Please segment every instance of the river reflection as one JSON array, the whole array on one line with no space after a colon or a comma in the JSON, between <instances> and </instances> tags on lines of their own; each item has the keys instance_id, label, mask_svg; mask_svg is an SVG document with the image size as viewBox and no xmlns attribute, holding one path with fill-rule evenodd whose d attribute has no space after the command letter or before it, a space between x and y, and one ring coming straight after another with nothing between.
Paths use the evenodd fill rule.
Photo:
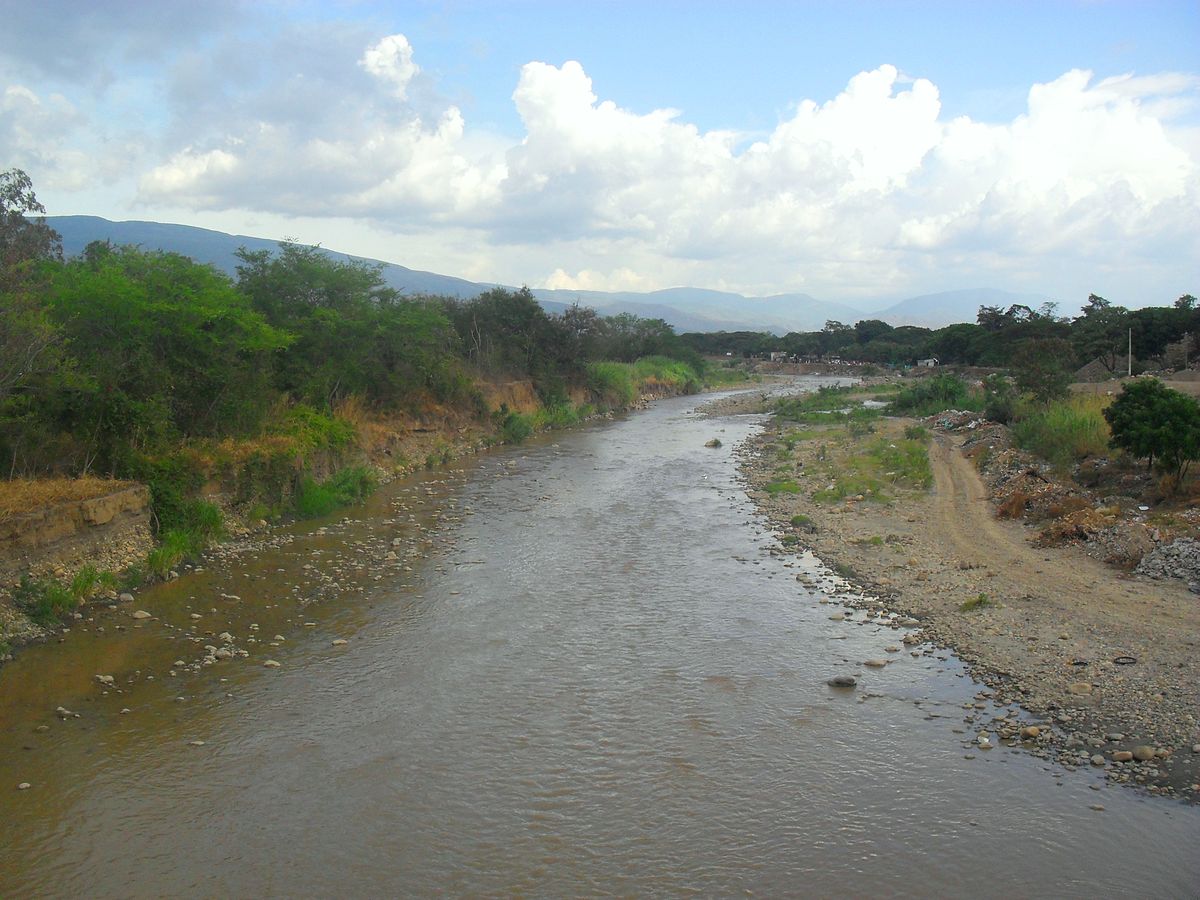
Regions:
<instances>
[{"instance_id":1,"label":"river reflection","mask_svg":"<svg viewBox=\"0 0 1200 900\"><path fill-rule=\"evenodd\" d=\"M677 894L1066 896L1193 895L1200 884L1198 810L1110 788L1087 772L1068 775L1017 751L968 752L962 710L978 690L952 657L903 655L882 671L857 667L897 639L892 629L836 621L794 577L805 563L769 552L774 543L736 482L732 448L757 426L753 417L706 420L691 414L695 399L677 399L615 423L562 434L385 491L353 522L336 521L227 570L220 565L138 599L160 618L120 635L69 634L80 654L28 653L0 675L6 729L0 778L34 783L29 791L5 793L1 858L6 894L340 896ZM198 608L252 653L185 676L168 674ZM100 695L88 679L103 669L128 682L135 659L143 672L119 694ZM859 690L836 692L824 680L843 670L859 672ZM58 722L52 712L62 702L83 718ZM385 559L396 536L400 560Z\"/></svg>"}]
</instances>

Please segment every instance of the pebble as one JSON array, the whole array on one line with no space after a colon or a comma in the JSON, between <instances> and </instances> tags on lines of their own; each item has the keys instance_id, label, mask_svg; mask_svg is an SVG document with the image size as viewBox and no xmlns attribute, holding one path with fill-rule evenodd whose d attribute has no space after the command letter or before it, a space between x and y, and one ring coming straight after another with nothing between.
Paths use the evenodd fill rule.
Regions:
<instances>
[{"instance_id":1,"label":"pebble","mask_svg":"<svg viewBox=\"0 0 1200 900\"><path fill-rule=\"evenodd\" d=\"M22 791L30 789L32 785L28 782L22 782L17 785L17 791Z\"/></svg>"},{"instance_id":2,"label":"pebble","mask_svg":"<svg viewBox=\"0 0 1200 900\"><path fill-rule=\"evenodd\" d=\"M857 680L854 676L848 675L838 675L829 679L826 683L831 687L854 688L857 684Z\"/></svg>"},{"instance_id":3,"label":"pebble","mask_svg":"<svg viewBox=\"0 0 1200 900\"><path fill-rule=\"evenodd\" d=\"M1132 753L1132 757L1139 761L1148 761L1155 758L1155 752L1154 748L1144 745L1140 745L1133 748Z\"/></svg>"},{"instance_id":4,"label":"pebble","mask_svg":"<svg viewBox=\"0 0 1200 900\"><path fill-rule=\"evenodd\" d=\"M97 682L104 685L110 686L114 685L114 677L110 675L106 675L97 674L94 677Z\"/></svg>"},{"instance_id":5,"label":"pebble","mask_svg":"<svg viewBox=\"0 0 1200 900\"><path fill-rule=\"evenodd\" d=\"M1104 811L1105 807L1101 804L1092 804L1090 807L1091 810L1098 811Z\"/></svg>"},{"instance_id":6,"label":"pebble","mask_svg":"<svg viewBox=\"0 0 1200 900\"><path fill-rule=\"evenodd\" d=\"M263 664L264 667L271 668L279 668L281 664L275 660L267 659Z\"/></svg>"},{"instance_id":7,"label":"pebble","mask_svg":"<svg viewBox=\"0 0 1200 900\"><path fill-rule=\"evenodd\" d=\"M1087 682L1077 682L1069 685L1067 689L1069 693L1077 695L1090 695L1093 691L1093 687L1091 683Z\"/></svg>"},{"instance_id":8,"label":"pebble","mask_svg":"<svg viewBox=\"0 0 1200 900\"><path fill-rule=\"evenodd\" d=\"M1041 729L1037 726L1026 726L1021 729L1019 737L1028 739L1040 737Z\"/></svg>"},{"instance_id":9,"label":"pebble","mask_svg":"<svg viewBox=\"0 0 1200 900\"><path fill-rule=\"evenodd\" d=\"M1106 762L1104 758L1101 754L1093 754L1090 759L1091 765L1097 767L1102 767L1106 765Z\"/></svg>"},{"instance_id":10,"label":"pebble","mask_svg":"<svg viewBox=\"0 0 1200 900\"><path fill-rule=\"evenodd\" d=\"M1132 752L1128 751L1118 751L1113 753L1112 757L1115 762L1127 762L1132 761L1134 757Z\"/></svg>"},{"instance_id":11,"label":"pebble","mask_svg":"<svg viewBox=\"0 0 1200 900\"><path fill-rule=\"evenodd\" d=\"M151 614L144 610L137 610L131 614L132 619L141 620L152 618Z\"/></svg>"},{"instance_id":12,"label":"pebble","mask_svg":"<svg viewBox=\"0 0 1200 900\"><path fill-rule=\"evenodd\" d=\"M121 593L118 598L119 602L124 603L131 603L135 600L132 594L125 592L127 593Z\"/></svg>"},{"instance_id":13,"label":"pebble","mask_svg":"<svg viewBox=\"0 0 1200 900\"><path fill-rule=\"evenodd\" d=\"M194 740L189 742L189 745L198 747L200 746L204 746L206 742L202 740Z\"/></svg>"},{"instance_id":14,"label":"pebble","mask_svg":"<svg viewBox=\"0 0 1200 900\"><path fill-rule=\"evenodd\" d=\"M344 646L348 644L348 641L344 639L336 639L331 642L331 646Z\"/></svg>"}]
</instances>

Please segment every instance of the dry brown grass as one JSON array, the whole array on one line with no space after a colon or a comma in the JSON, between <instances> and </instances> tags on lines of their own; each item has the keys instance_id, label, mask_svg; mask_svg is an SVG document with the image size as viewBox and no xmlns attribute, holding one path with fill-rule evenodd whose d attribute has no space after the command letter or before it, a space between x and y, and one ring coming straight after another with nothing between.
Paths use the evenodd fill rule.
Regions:
<instances>
[{"instance_id":1,"label":"dry brown grass","mask_svg":"<svg viewBox=\"0 0 1200 900\"><path fill-rule=\"evenodd\" d=\"M112 493L134 485L136 483L87 476L79 478L19 479L0 481L0 521L49 505L86 500Z\"/></svg>"}]
</instances>

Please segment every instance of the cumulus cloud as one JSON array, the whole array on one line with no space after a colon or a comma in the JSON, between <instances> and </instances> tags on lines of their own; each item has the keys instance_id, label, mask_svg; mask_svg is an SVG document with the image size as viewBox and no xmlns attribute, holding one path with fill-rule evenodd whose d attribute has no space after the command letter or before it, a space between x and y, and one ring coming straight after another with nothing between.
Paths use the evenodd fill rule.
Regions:
<instances>
[{"instance_id":1,"label":"cumulus cloud","mask_svg":"<svg viewBox=\"0 0 1200 900\"><path fill-rule=\"evenodd\" d=\"M843 294L885 282L900 290L939 271L959 283L980 283L1004 274L1010 287L1055 288L1021 281L1049 271L1125 262L1131 271L1166 253L1195 256L1200 247L1200 139L1174 121L1195 107L1200 81L1189 74L1130 75L1100 80L1080 69L1030 88L1025 112L1006 123L944 117L937 85L886 65L856 74L832 99L800 99L767 134L699 130L677 109L635 112L600 96L580 62L525 64L511 97L523 129L518 141L472 131L458 107L439 98L406 35L369 35L358 28L308 28L280 33L269 48L236 43L179 55L169 91L176 117L160 134L159 162L140 179L141 201L210 210L235 209L299 216L355 216L396 232L448 227L477 235L482 247L521 249L512 258L545 260L534 271L551 272L547 285L580 289L661 287L684 280L754 292L797 290Z\"/></svg>"},{"instance_id":2,"label":"cumulus cloud","mask_svg":"<svg viewBox=\"0 0 1200 900\"><path fill-rule=\"evenodd\" d=\"M395 96L401 100L405 99L408 85L420 70L413 60L413 50L404 34L396 34L386 37L367 49L359 63L369 73L387 84Z\"/></svg>"}]
</instances>

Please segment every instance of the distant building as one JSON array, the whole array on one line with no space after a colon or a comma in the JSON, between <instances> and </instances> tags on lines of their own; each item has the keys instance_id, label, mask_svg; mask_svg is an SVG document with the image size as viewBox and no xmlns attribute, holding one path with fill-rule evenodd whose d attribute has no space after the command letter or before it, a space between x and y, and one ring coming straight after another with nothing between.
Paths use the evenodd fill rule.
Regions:
<instances>
[{"instance_id":1,"label":"distant building","mask_svg":"<svg viewBox=\"0 0 1200 900\"><path fill-rule=\"evenodd\" d=\"M935 357L924 359L919 359L917 362L917 367L928 368L933 368L939 366L939 360Z\"/></svg>"},{"instance_id":2,"label":"distant building","mask_svg":"<svg viewBox=\"0 0 1200 900\"><path fill-rule=\"evenodd\" d=\"M772 351L770 354L770 361L774 362L777 361L786 361L788 358L788 354L783 351Z\"/></svg>"}]
</instances>

